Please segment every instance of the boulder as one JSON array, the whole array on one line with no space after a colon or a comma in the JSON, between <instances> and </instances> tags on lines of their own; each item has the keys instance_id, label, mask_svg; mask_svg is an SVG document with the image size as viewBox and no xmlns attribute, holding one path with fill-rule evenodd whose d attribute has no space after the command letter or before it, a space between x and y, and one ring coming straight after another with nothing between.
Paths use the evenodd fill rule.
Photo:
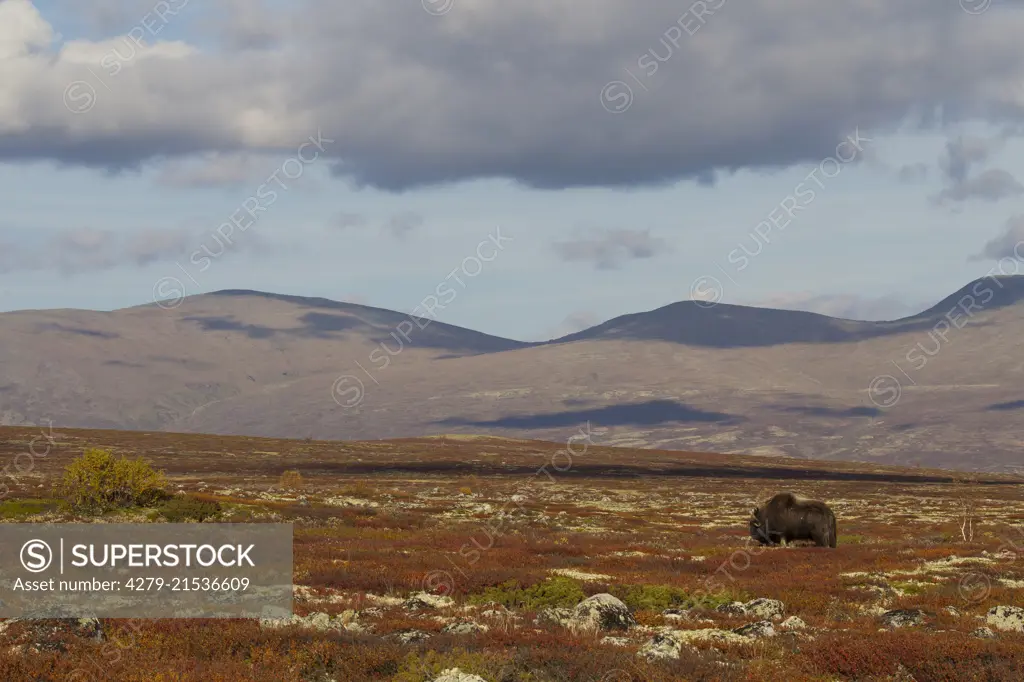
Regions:
<instances>
[{"instance_id":1,"label":"boulder","mask_svg":"<svg viewBox=\"0 0 1024 682\"><path fill-rule=\"evenodd\" d=\"M101 622L95 618L46 618L42 619L28 618L13 618L0 623L0 634L16 648L38 652L66 652L69 641L78 640L88 640L99 642L106 638Z\"/></svg>"},{"instance_id":2,"label":"boulder","mask_svg":"<svg viewBox=\"0 0 1024 682\"><path fill-rule=\"evenodd\" d=\"M729 604L722 604L715 609L717 612L728 615L738 616L742 616L746 615L746 606L744 603L736 601Z\"/></svg>"},{"instance_id":3,"label":"boulder","mask_svg":"<svg viewBox=\"0 0 1024 682\"><path fill-rule=\"evenodd\" d=\"M750 601L743 605L744 613L764 620L781 620L785 613L786 608L784 603L778 600L765 598L759 598Z\"/></svg>"},{"instance_id":4,"label":"boulder","mask_svg":"<svg viewBox=\"0 0 1024 682\"><path fill-rule=\"evenodd\" d=\"M443 671L439 677L435 678L432 682L488 682L485 679L477 675L462 672L459 668L451 668Z\"/></svg>"},{"instance_id":5,"label":"boulder","mask_svg":"<svg viewBox=\"0 0 1024 682\"><path fill-rule=\"evenodd\" d=\"M886 611L879 617L884 626L891 628L898 628L919 626L925 623L926 614L922 611L918 609L899 609Z\"/></svg>"},{"instance_id":6,"label":"boulder","mask_svg":"<svg viewBox=\"0 0 1024 682\"><path fill-rule=\"evenodd\" d=\"M546 608L539 612L534 622L537 626L546 623L567 627L573 616L573 610L561 607L554 607L552 608Z\"/></svg>"},{"instance_id":7,"label":"boulder","mask_svg":"<svg viewBox=\"0 0 1024 682\"><path fill-rule=\"evenodd\" d=\"M661 660L678 659L683 648L684 644L681 638L677 635L675 631L669 631L656 634L646 643L642 646L636 655L651 660Z\"/></svg>"},{"instance_id":8,"label":"boulder","mask_svg":"<svg viewBox=\"0 0 1024 682\"><path fill-rule=\"evenodd\" d=\"M427 633L416 629L410 629L393 633L387 636L386 638L395 640L402 644L409 644L421 642L427 640L431 636Z\"/></svg>"},{"instance_id":9,"label":"boulder","mask_svg":"<svg viewBox=\"0 0 1024 682\"><path fill-rule=\"evenodd\" d=\"M807 624L800 618L796 616L791 616L785 619L780 625L780 629L787 631L807 630Z\"/></svg>"},{"instance_id":10,"label":"boulder","mask_svg":"<svg viewBox=\"0 0 1024 682\"><path fill-rule=\"evenodd\" d=\"M730 631L713 628L694 630L675 630L667 627L662 629L643 645L637 655L649 660L664 659L678 659L684 648L694 651L698 650L691 644L695 642L732 644L749 642L749 638Z\"/></svg>"},{"instance_id":11,"label":"boulder","mask_svg":"<svg viewBox=\"0 0 1024 682\"><path fill-rule=\"evenodd\" d=\"M753 638L758 638L773 637L777 634L771 621L769 620L762 620L741 627L734 630L735 634Z\"/></svg>"},{"instance_id":12,"label":"boulder","mask_svg":"<svg viewBox=\"0 0 1024 682\"><path fill-rule=\"evenodd\" d=\"M1024 608L1012 606L996 606L989 610L986 617L987 624L998 630L1024 632Z\"/></svg>"},{"instance_id":13,"label":"boulder","mask_svg":"<svg viewBox=\"0 0 1024 682\"><path fill-rule=\"evenodd\" d=\"M356 612L352 610L346 610L341 614L333 616L322 612L315 612L305 616L293 615L289 618L278 619L274 618L259 619L260 626L264 628L275 628L296 626L319 631L338 630L346 630L356 632L365 632L367 628L358 622Z\"/></svg>"},{"instance_id":14,"label":"boulder","mask_svg":"<svg viewBox=\"0 0 1024 682\"><path fill-rule=\"evenodd\" d=\"M987 627L981 627L972 631L970 634L975 637L983 639L993 639L997 636L994 631Z\"/></svg>"},{"instance_id":15,"label":"boulder","mask_svg":"<svg viewBox=\"0 0 1024 682\"><path fill-rule=\"evenodd\" d=\"M403 607L408 610L420 610L439 609L454 606L454 600L449 597L440 595L435 595L422 591L412 595L403 602Z\"/></svg>"},{"instance_id":16,"label":"boulder","mask_svg":"<svg viewBox=\"0 0 1024 682\"><path fill-rule=\"evenodd\" d=\"M629 609L622 601L610 594L603 593L589 597L578 604L573 611L569 624L570 629L577 632L615 630L626 630L636 625L636 621Z\"/></svg>"},{"instance_id":17,"label":"boulder","mask_svg":"<svg viewBox=\"0 0 1024 682\"><path fill-rule=\"evenodd\" d=\"M604 636L600 641L601 644L617 646L627 646L630 644L630 640L626 637Z\"/></svg>"},{"instance_id":18,"label":"boulder","mask_svg":"<svg viewBox=\"0 0 1024 682\"><path fill-rule=\"evenodd\" d=\"M488 627L471 621L458 621L447 625L442 629L442 633L458 635L470 635L488 631Z\"/></svg>"}]
</instances>

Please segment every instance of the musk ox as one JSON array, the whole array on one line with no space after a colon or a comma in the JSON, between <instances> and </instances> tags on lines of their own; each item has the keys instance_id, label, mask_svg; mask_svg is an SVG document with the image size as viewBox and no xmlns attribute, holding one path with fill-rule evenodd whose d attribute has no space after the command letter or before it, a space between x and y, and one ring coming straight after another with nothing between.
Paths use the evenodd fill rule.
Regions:
<instances>
[{"instance_id":1,"label":"musk ox","mask_svg":"<svg viewBox=\"0 0 1024 682\"><path fill-rule=\"evenodd\" d=\"M790 542L794 540L812 540L816 546L835 548L837 544L837 536L835 515L827 505L820 501L804 500L788 492L777 494L762 506L754 508L749 523L750 536L763 545L772 545Z\"/></svg>"}]
</instances>

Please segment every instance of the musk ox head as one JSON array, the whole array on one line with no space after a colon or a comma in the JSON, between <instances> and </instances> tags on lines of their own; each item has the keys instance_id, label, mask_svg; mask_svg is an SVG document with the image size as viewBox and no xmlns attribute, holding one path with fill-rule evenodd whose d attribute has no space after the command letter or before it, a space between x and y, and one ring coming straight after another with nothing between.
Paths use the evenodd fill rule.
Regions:
<instances>
[{"instance_id":1,"label":"musk ox head","mask_svg":"<svg viewBox=\"0 0 1024 682\"><path fill-rule=\"evenodd\" d=\"M771 543L769 536L768 531L763 512L760 508L754 506L749 522L749 526L750 536L762 544L767 544Z\"/></svg>"}]
</instances>

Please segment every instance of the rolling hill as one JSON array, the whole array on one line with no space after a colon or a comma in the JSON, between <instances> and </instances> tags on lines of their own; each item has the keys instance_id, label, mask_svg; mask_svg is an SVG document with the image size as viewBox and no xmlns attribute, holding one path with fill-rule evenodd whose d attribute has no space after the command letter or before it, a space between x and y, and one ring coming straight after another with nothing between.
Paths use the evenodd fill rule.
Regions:
<instances>
[{"instance_id":1,"label":"rolling hill","mask_svg":"<svg viewBox=\"0 0 1024 682\"><path fill-rule=\"evenodd\" d=\"M613 319L578 333L543 343L524 343L368 306L247 291L226 291L191 297L170 311L153 304L109 312L73 310L22 311L0 314L0 424L54 423L61 426L340 439L398 438L441 433L480 433L564 441L589 420L600 444L1010 471L1024 464L1024 361L1019 350L1024 327L1024 276L974 281L919 315L888 322L841 320L810 313L688 301Z\"/></svg>"}]
</instances>

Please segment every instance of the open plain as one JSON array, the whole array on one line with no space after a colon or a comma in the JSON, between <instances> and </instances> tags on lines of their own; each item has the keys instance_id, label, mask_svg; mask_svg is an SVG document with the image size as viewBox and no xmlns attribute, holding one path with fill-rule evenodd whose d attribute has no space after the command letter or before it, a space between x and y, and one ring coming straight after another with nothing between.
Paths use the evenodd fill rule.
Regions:
<instances>
[{"instance_id":1,"label":"open plain","mask_svg":"<svg viewBox=\"0 0 1024 682\"><path fill-rule=\"evenodd\" d=\"M456 680L496 682L734 680L1015 680L1024 664L1024 633L1017 618L1024 599L1024 480L999 474L966 479L952 472L851 463L604 447L598 426L584 423L566 432L564 444L467 435L391 441L335 442L179 434L8 427L0 429L0 456L8 489L0 510L4 521L151 521L145 509L85 519L59 510L50 492L55 473L89 446L146 458L166 473L173 489L220 502L218 521L294 523L294 617L292 621L102 620L95 622L4 621L0 635L0 678L60 680L269 681ZM783 489L828 502L839 518L839 548L759 547L749 540L745 522L755 502Z\"/></svg>"}]
</instances>

